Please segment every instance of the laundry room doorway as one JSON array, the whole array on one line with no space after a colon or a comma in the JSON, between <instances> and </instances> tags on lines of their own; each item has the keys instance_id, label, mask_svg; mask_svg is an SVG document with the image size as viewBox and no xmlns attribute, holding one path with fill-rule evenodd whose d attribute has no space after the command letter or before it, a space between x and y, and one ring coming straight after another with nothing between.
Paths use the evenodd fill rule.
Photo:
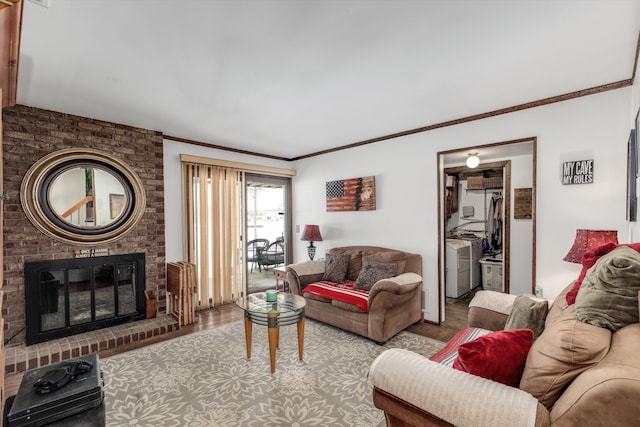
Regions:
<instances>
[{"instance_id":1,"label":"laundry room doorway","mask_svg":"<svg viewBox=\"0 0 640 427\"><path fill-rule=\"evenodd\" d=\"M465 166L446 168L448 199L456 198L455 202L451 199L451 208L446 212L445 289L445 297L456 299L479 287L509 293L509 263L510 247L509 243L510 229L509 221L504 220L510 216L511 164L509 160L485 163L472 169ZM495 272L497 277L489 276Z\"/></svg>"},{"instance_id":2,"label":"laundry room doorway","mask_svg":"<svg viewBox=\"0 0 640 427\"><path fill-rule=\"evenodd\" d=\"M438 318L440 323L445 320L447 302L467 300L479 289L488 289L513 294L534 294L536 279L536 137L438 152L439 178L438 192L439 198L439 256L438 260L439 282L438 292L439 302ZM481 159L472 167L467 165L465 160L475 155ZM479 256L478 246L482 252Z\"/></svg>"}]
</instances>

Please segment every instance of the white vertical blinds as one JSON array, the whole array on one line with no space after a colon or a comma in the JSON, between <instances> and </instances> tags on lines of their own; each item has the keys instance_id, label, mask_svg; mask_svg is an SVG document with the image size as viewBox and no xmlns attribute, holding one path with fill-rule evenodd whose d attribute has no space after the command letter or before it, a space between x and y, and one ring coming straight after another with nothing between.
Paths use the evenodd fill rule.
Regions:
<instances>
[{"instance_id":1,"label":"white vertical blinds","mask_svg":"<svg viewBox=\"0 0 640 427\"><path fill-rule=\"evenodd\" d=\"M202 164L183 163L184 207L186 222L185 244L187 261L197 265L199 285L197 310L231 302L238 298L243 289L242 249L241 235L242 227L242 201L244 172L236 169Z\"/></svg>"}]
</instances>

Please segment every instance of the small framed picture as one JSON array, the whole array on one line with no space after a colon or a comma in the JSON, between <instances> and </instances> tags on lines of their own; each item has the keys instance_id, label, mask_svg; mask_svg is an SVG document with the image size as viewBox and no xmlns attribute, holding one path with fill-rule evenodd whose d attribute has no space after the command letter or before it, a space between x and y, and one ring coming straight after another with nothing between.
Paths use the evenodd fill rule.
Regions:
<instances>
[{"instance_id":1,"label":"small framed picture","mask_svg":"<svg viewBox=\"0 0 640 427\"><path fill-rule=\"evenodd\" d=\"M121 214L125 204L125 194L109 194L110 219L115 219Z\"/></svg>"}]
</instances>

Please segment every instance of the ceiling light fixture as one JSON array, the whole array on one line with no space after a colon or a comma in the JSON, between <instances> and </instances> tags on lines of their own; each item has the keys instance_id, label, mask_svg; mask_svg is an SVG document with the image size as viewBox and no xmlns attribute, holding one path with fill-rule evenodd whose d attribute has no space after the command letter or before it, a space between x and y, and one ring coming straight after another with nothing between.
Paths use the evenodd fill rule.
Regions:
<instances>
[{"instance_id":1,"label":"ceiling light fixture","mask_svg":"<svg viewBox=\"0 0 640 427\"><path fill-rule=\"evenodd\" d=\"M466 158L466 163L467 167L471 168L475 168L480 164L480 160L478 156L478 153L469 153L467 160Z\"/></svg>"}]
</instances>

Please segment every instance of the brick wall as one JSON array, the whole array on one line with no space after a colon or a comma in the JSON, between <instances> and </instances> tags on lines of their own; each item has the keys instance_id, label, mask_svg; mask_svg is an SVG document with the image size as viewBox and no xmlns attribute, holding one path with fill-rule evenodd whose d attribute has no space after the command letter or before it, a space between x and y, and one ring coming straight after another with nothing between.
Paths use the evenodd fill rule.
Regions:
<instances>
[{"instance_id":1,"label":"brick wall","mask_svg":"<svg viewBox=\"0 0 640 427\"><path fill-rule=\"evenodd\" d=\"M73 258L78 247L49 238L32 225L23 212L19 195L20 185L25 174L35 161L54 151L67 148L93 148L109 154L124 161L138 174L144 185L147 201L145 212L139 224L121 239L106 245L95 245L96 249L108 248L109 255L142 252L146 253L146 290L152 290L158 297L158 312L165 312L165 291L166 287L165 268L164 201L162 133L156 131L146 130L67 114L18 105L3 109L3 147L4 191L11 199L4 202L4 292L3 315L5 322L5 339L10 339L9 345L23 344L25 340L25 325L24 262L54 259Z\"/></svg>"}]
</instances>

